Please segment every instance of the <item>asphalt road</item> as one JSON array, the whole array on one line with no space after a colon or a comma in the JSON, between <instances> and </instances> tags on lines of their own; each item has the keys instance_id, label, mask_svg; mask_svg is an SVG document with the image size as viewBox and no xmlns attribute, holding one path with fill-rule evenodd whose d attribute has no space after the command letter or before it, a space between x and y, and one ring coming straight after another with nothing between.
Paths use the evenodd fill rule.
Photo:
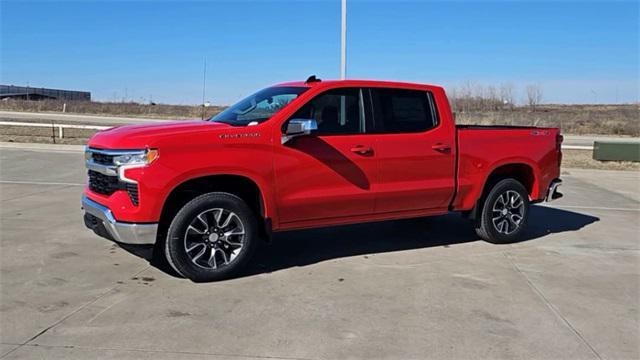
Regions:
<instances>
[{"instance_id":1,"label":"asphalt road","mask_svg":"<svg viewBox=\"0 0 640 360\"><path fill-rule=\"evenodd\" d=\"M168 121L167 119L156 119L138 118L116 117L98 116L55 113L38 113L20 112L0 111L0 121L33 122L41 122L50 123L51 121L63 123L75 123L85 125L120 125L125 124L150 123ZM564 135L564 146L593 146L594 141L640 141L638 138L595 135Z\"/></svg>"},{"instance_id":2,"label":"asphalt road","mask_svg":"<svg viewBox=\"0 0 640 360\"><path fill-rule=\"evenodd\" d=\"M249 272L244 277L219 283L197 284L168 274L148 263L150 248L122 248L92 234L83 227L79 202L84 176L81 153L71 146L53 151L44 146L29 149L0 148L0 357L8 359L54 358L210 359L481 359L640 359L640 248L640 172L565 170L564 198L548 206L534 206L526 240L512 245L493 245L478 240L469 223L455 215L276 234L273 244L263 247Z\"/></svg>"}]
</instances>

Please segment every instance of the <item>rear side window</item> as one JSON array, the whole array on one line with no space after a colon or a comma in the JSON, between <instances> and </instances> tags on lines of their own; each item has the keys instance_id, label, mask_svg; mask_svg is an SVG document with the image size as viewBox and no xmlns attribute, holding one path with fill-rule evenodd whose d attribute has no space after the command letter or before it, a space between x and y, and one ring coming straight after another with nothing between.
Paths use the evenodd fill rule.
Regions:
<instances>
[{"instance_id":1,"label":"rear side window","mask_svg":"<svg viewBox=\"0 0 640 360\"><path fill-rule=\"evenodd\" d=\"M374 132L379 133L402 133L421 132L435 127L438 122L432 95L425 91L398 89L386 89L372 88L371 93L374 106L375 128Z\"/></svg>"}]
</instances>

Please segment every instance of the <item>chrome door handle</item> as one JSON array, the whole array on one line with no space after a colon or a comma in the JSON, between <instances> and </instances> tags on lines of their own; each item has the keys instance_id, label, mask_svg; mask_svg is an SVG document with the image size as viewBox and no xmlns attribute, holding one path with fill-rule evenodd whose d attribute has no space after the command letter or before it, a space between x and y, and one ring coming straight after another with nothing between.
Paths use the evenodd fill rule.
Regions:
<instances>
[{"instance_id":1,"label":"chrome door handle","mask_svg":"<svg viewBox=\"0 0 640 360\"><path fill-rule=\"evenodd\" d=\"M373 151L374 150L370 147L368 147L361 145L356 145L350 149L350 151L360 155L368 155L372 153Z\"/></svg>"},{"instance_id":2,"label":"chrome door handle","mask_svg":"<svg viewBox=\"0 0 640 360\"><path fill-rule=\"evenodd\" d=\"M432 146L433 151L434 150L440 152L448 152L451 150L451 146L447 144L437 143Z\"/></svg>"}]
</instances>

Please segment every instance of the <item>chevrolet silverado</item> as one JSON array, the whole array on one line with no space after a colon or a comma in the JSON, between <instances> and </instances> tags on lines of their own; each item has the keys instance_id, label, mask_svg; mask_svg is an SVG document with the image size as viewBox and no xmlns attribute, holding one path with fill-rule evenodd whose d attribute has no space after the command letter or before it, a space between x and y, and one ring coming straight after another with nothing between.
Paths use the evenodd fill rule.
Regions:
<instances>
[{"instance_id":1,"label":"chevrolet silverado","mask_svg":"<svg viewBox=\"0 0 640 360\"><path fill-rule=\"evenodd\" d=\"M559 192L562 136L557 128L490 126L456 126L445 91L439 86L393 82L352 80L322 81L312 76L307 81L284 83L261 90L205 121L184 121L147 125L122 126L99 132L89 140L85 153L88 181L82 199L85 225L102 237L127 244L154 244L176 273L195 281L211 281L235 276L250 261L258 242L271 237L272 232L361 222L441 215L453 211L460 212L472 221L479 237L493 243L509 243L520 238L528 220L529 204L561 197Z\"/></svg>"}]
</instances>

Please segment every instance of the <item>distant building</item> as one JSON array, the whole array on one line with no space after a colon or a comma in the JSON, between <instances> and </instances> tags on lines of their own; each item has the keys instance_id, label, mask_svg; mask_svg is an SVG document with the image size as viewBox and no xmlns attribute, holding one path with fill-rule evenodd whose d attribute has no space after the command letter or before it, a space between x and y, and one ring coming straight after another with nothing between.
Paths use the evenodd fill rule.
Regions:
<instances>
[{"instance_id":1,"label":"distant building","mask_svg":"<svg viewBox=\"0 0 640 360\"><path fill-rule=\"evenodd\" d=\"M42 88L27 87L8 85L0 85L0 99L42 100L50 99L76 101L91 101L91 92L66 90Z\"/></svg>"}]
</instances>

